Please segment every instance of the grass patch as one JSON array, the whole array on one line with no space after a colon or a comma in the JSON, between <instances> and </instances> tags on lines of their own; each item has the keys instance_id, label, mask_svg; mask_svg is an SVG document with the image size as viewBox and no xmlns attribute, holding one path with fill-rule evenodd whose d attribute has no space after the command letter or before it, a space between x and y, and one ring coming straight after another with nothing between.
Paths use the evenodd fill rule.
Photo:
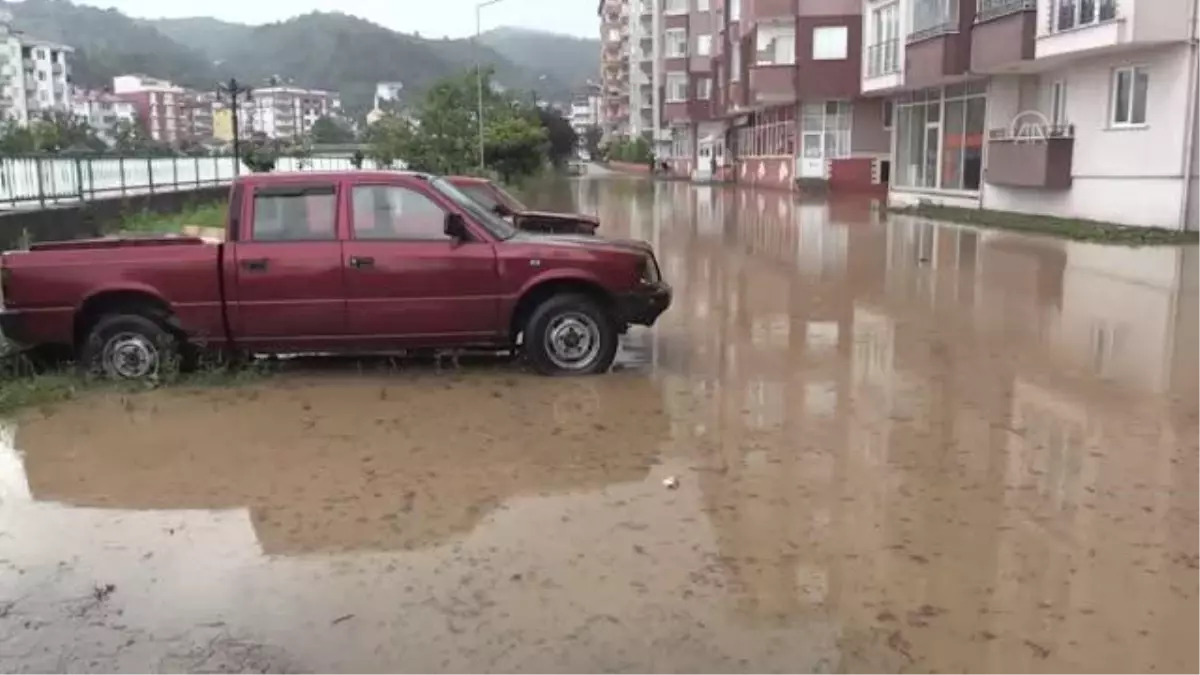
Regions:
<instances>
[{"instance_id":1,"label":"grass patch","mask_svg":"<svg viewBox=\"0 0 1200 675\"><path fill-rule=\"evenodd\" d=\"M1154 245L1192 244L1200 240L1200 233L1175 231L1161 228L1133 227L1099 221L1066 218L1001 211L927 205L889 208L890 212L952 222L960 224L1056 236L1072 240L1135 246Z\"/></svg>"},{"instance_id":2,"label":"grass patch","mask_svg":"<svg viewBox=\"0 0 1200 675\"><path fill-rule=\"evenodd\" d=\"M123 219L117 228L120 232L135 233L179 233L185 225L224 228L227 206L223 201L215 203L194 205L178 213L160 213L145 211L131 215Z\"/></svg>"}]
</instances>

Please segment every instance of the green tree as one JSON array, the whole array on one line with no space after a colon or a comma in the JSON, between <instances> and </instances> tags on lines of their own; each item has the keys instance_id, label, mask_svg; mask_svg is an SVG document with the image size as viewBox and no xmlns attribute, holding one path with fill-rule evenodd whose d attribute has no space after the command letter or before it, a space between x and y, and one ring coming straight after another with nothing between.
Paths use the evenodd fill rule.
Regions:
<instances>
[{"instance_id":1,"label":"green tree","mask_svg":"<svg viewBox=\"0 0 1200 675\"><path fill-rule=\"evenodd\" d=\"M538 108L537 116L549 142L548 148L549 158L556 166L560 166L573 157L577 152L579 140L578 135L567 119L565 119L556 109L544 109Z\"/></svg>"},{"instance_id":2,"label":"green tree","mask_svg":"<svg viewBox=\"0 0 1200 675\"><path fill-rule=\"evenodd\" d=\"M322 116L315 120L312 126L310 134L313 143L322 144L336 144L349 143L355 140L353 131L340 121L328 116Z\"/></svg>"},{"instance_id":3,"label":"green tree","mask_svg":"<svg viewBox=\"0 0 1200 675\"><path fill-rule=\"evenodd\" d=\"M487 158L487 166L498 173L503 181L510 182L515 178L535 173L546 161L548 143L546 130L524 117L511 117L485 126L485 154Z\"/></svg>"}]
</instances>

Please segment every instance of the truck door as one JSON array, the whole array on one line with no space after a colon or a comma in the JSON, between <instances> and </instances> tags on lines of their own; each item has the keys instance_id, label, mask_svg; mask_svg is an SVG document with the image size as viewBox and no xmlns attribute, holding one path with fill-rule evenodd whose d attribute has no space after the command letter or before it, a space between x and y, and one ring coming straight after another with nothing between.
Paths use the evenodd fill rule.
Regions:
<instances>
[{"instance_id":1,"label":"truck door","mask_svg":"<svg viewBox=\"0 0 1200 675\"><path fill-rule=\"evenodd\" d=\"M227 289L227 301L232 307L229 315L235 339L246 347L303 351L337 348L346 338L344 277L338 225L338 196L336 183L318 181L310 183L250 187L249 203L243 211L237 240L226 245L233 250L225 258L235 267L233 288Z\"/></svg>"},{"instance_id":2,"label":"truck door","mask_svg":"<svg viewBox=\"0 0 1200 675\"><path fill-rule=\"evenodd\" d=\"M498 274L494 246L487 242L456 242L443 233L448 210L418 185L382 184L357 184L349 187L350 233L343 246L347 301L347 332L370 345L382 348L434 344L475 343L494 339L498 333Z\"/></svg>"}]
</instances>

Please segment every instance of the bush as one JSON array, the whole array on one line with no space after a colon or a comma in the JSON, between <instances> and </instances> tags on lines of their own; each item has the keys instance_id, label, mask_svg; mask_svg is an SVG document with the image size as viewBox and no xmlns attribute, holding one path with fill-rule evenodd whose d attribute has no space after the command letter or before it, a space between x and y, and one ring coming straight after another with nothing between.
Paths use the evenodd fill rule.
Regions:
<instances>
[{"instance_id":1,"label":"bush","mask_svg":"<svg viewBox=\"0 0 1200 675\"><path fill-rule=\"evenodd\" d=\"M641 136L631 139L617 139L608 146L608 160L632 163L646 164L652 161L653 155L649 142Z\"/></svg>"}]
</instances>

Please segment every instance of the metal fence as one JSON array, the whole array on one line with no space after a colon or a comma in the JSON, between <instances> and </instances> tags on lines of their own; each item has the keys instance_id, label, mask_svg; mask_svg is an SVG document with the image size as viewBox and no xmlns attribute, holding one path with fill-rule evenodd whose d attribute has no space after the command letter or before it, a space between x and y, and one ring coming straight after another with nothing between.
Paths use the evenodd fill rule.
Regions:
<instances>
[{"instance_id":1,"label":"metal fence","mask_svg":"<svg viewBox=\"0 0 1200 675\"><path fill-rule=\"evenodd\" d=\"M38 209L60 204L66 204L131 195L196 189L230 183L235 175L235 169L248 173L244 166L238 167L233 156L213 157L115 157L85 158L37 157L0 157L0 209ZM277 160L276 171L341 171L354 169L349 157L314 157L298 158L284 157ZM371 160L365 160L362 168L375 168Z\"/></svg>"}]
</instances>

